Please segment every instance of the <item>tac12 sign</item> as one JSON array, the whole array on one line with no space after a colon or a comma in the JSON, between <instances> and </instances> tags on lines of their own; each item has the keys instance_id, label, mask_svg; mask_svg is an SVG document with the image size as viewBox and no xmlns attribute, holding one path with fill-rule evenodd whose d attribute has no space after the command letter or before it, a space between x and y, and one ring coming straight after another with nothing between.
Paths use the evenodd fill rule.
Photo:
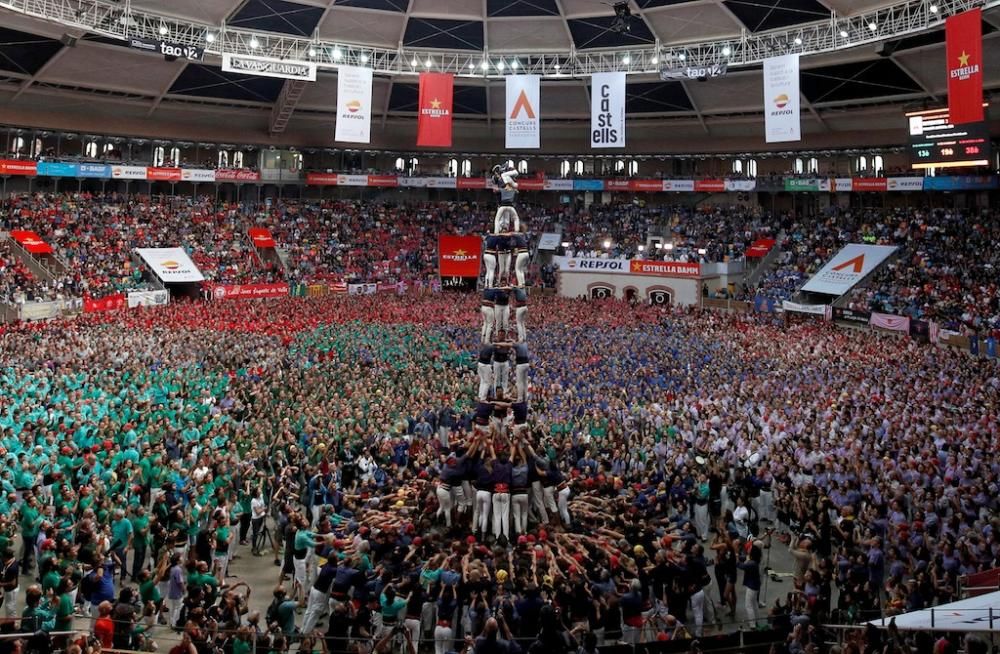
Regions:
<instances>
[{"instance_id":1,"label":"tac12 sign","mask_svg":"<svg viewBox=\"0 0 1000 654\"><path fill-rule=\"evenodd\" d=\"M983 121L954 125L950 120L948 107L936 109L907 113L911 167L915 169L986 166L990 163L991 151L988 125Z\"/></svg>"}]
</instances>

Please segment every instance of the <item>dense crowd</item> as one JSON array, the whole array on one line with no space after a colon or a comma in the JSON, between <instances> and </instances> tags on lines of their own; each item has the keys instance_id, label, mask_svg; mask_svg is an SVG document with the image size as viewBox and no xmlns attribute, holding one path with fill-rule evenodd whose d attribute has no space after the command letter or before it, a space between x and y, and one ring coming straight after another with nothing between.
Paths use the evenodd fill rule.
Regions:
<instances>
[{"instance_id":1,"label":"dense crowd","mask_svg":"<svg viewBox=\"0 0 1000 654\"><path fill-rule=\"evenodd\" d=\"M567 243L566 253L571 256L603 256L712 263L742 259L747 248L755 239L771 237L771 221L769 216L753 208L741 206L707 206L695 209L682 206L655 206L642 203L625 203L608 206L594 205L587 211L562 219L562 240ZM662 247L654 247L657 241Z\"/></svg>"},{"instance_id":2,"label":"dense crowd","mask_svg":"<svg viewBox=\"0 0 1000 654\"><path fill-rule=\"evenodd\" d=\"M983 211L905 209L853 211L833 209L814 217L785 218L774 228L784 234L779 246L781 252L774 266L751 293L779 300L788 299L839 249L850 242L897 246L899 250L873 279L852 291L849 306L859 310L889 313L936 321L945 329L989 332L1000 329L1000 285L997 273L1000 268L1000 256L992 245L1000 235L995 212Z\"/></svg>"},{"instance_id":3,"label":"dense crowd","mask_svg":"<svg viewBox=\"0 0 1000 654\"><path fill-rule=\"evenodd\" d=\"M981 332L1000 331L1000 256L995 245L1000 237L1000 228L996 212L979 212L952 210L928 210L904 214L897 222L888 243L901 247L898 256L878 274L871 284L852 294L852 304L858 308L938 321L947 329L960 330L965 327Z\"/></svg>"},{"instance_id":4,"label":"dense crowd","mask_svg":"<svg viewBox=\"0 0 1000 654\"><path fill-rule=\"evenodd\" d=\"M0 341L0 457L3 608L23 632L80 630L108 646L180 652L386 651L566 652L615 643L700 636L715 628L773 626L800 646L818 643L817 626L934 605L956 598L959 575L998 565L997 503L1000 377L993 361L974 366L956 352L817 324L782 326L757 318L543 297L529 308L530 377L528 429L514 438L503 423L477 422L474 377L480 330L476 297L369 296L187 304L80 317L70 321L8 327ZM226 575L233 557L254 554L276 558L275 587L250 589ZM788 596L760 607L771 549L787 550L794 563ZM35 651L62 651L63 637Z\"/></svg>"},{"instance_id":5,"label":"dense crowd","mask_svg":"<svg viewBox=\"0 0 1000 654\"><path fill-rule=\"evenodd\" d=\"M31 229L52 245L68 269L51 280L34 277L12 257L4 252L3 299L12 302L106 295L150 286L132 254L133 247L184 247L209 281L231 284L283 281L309 283L331 281L427 284L436 277L436 233L479 233L491 218L491 212L473 203L365 203L349 201L283 201L270 204L215 203L214 199L77 194L39 194L12 197L2 204L2 227ZM546 207L525 206L520 209L535 231L559 231L564 244L557 252L572 256L629 257L710 263L740 259L753 240L779 235L780 254L770 270L752 287L740 293L741 300L761 296L779 301L790 298L840 247L853 242L899 245L900 251L871 282L852 292L851 307L936 321L946 329L987 332L1000 329L1000 286L996 274L1000 261L993 244L999 236L995 213L952 210L850 210L831 208L814 215L771 215L751 207L706 206L697 209L620 202L612 205ZM286 256L282 259L255 251L246 233L251 227L267 227ZM555 285L551 268L536 268L535 281Z\"/></svg>"}]
</instances>

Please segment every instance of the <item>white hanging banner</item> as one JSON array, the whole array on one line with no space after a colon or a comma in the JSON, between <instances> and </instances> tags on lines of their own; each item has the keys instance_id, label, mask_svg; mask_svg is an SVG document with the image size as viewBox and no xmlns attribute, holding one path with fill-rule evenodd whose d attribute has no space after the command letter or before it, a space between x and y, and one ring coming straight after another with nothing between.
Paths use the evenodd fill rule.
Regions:
<instances>
[{"instance_id":1,"label":"white hanging banner","mask_svg":"<svg viewBox=\"0 0 1000 654\"><path fill-rule=\"evenodd\" d=\"M335 134L335 141L369 144L370 140L373 72L370 68L341 65L338 69L338 83L337 114Z\"/></svg>"},{"instance_id":2,"label":"white hanging banner","mask_svg":"<svg viewBox=\"0 0 1000 654\"><path fill-rule=\"evenodd\" d=\"M539 110L540 104L539 75L510 75L506 79L506 149L536 149L540 147L540 117Z\"/></svg>"},{"instance_id":3,"label":"white hanging banner","mask_svg":"<svg viewBox=\"0 0 1000 654\"><path fill-rule=\"evenodd\" d=\"M591 93L592 106L591 123L591 148L622 148L626 146L625 133L626 74L623 72L593 73Z\"/></svg>"},{"instance_id":4,"label":"white hanging banner","mask_svg":"<svg viewBox=\"0 0 1000 654\"><path fill-rule=\"evenodd\" d=\"M799 54L790 54L763 60L763 86L765 114L765 135L767 143L797 141L801 140L799 75Z\"/></svg>"}]
</instances>

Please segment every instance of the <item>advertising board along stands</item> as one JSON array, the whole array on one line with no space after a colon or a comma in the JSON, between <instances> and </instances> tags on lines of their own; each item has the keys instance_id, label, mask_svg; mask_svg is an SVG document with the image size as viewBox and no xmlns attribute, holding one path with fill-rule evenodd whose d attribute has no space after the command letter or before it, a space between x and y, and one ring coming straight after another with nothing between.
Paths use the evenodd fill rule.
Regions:
<instances>
[{"instance_id":1,"label":"advertising board along stands","mask_svg":"<svg viewBox=\"0 0 1000 654\"><path fill-rule=\"evenodd\" d=\"M724 285L742 280L742 272L738 279L721 274L716 267L707 267L695 262L631 259L554 256L551 261L558 267L558 293L565 297L585 297L593 299L616 298L655 304L677 304L685 306L693 306L699 303L701 295L701 285L707 281Z\"/></svg>"}]
</instances>

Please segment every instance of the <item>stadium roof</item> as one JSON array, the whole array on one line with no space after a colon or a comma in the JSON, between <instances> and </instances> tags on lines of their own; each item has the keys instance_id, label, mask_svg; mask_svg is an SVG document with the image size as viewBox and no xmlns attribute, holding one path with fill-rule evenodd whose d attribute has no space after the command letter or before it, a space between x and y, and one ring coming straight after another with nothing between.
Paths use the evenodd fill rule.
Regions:
<instances>
[{"instance_id":1,"label":"stadium roof","mask_svg":"<svg viewBox=\"0 0 1000 654\"><path fill-rule=\"evenodd\" d=\"M829 21L886 5L881 0L630 0L631 29L621 34L612 29L613 7L597 0L195 0L132 0L132 7L199 23L388 48L413 48L498 53L508 50L570 51L650 44L665 48L712 39L742 38L750 32ZM112 103L123 116L145 118L178 111L202 113L196 120L221 121L222 111L243 110L243 123L266 133L270 112L281 100L285 81L223 72L217 55L202 62L166 61L162 57L128 48L125 41L0 9L0 107L27 107L36 102L56 111L97 110L90 101ZM803 57L802 81L805 131L838 131L846 113L864 107L896 105L943 104L946 100L943 22L929 29L901 38ZM654 73L629 75L627 112L641 119L688 119L706 134L728 134L734 117L758 116L762 110L760 65L731 68L727 76L705 81L661 82ZM589 119L589 75L544 78L540 111L544 121L579 121ZM469 75L456 79L455 112L458 119L503 121L503 80ZM373 99L376 122L410 118L416 113L416 75L376 75ZM329 127L335 108L336 76L334 68L321 68L316 82L306 84L291 120ZM987 62L1000 60L1000 7L984 12L984 57ZM1000 88L1000 66L985 66L987 97ZM78 39L73 46L65 45L67 35ZM867 122L873 129L889 127Z\"/></svg>"}]
</instances>

